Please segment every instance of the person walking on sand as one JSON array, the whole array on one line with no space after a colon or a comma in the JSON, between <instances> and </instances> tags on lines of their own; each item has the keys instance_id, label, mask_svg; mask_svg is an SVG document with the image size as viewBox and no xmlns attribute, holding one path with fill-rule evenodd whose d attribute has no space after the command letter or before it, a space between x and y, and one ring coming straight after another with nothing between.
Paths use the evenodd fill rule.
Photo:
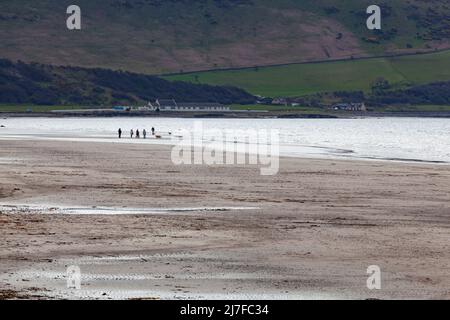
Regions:
<instances>
[{"instance_id":1,"label":"person walking on sand","mask_svg":"<svg viewBox=\"0 0 450 320\"><path fill-rule=\"evenodd\" d=\"M122 133L121 127L120 129L119 127L118 133L119 139L121 139Z\"/></svg>"},{"instance_id":2,"label":"person walking on sand","mask_svg":"<svg viewBox=\"0 0 450 320\"><path fill-rule=\"evenodd\" d=\"M133 128L132 130L131 128L130 135L132 139L134 135L134 133Z\"/></svg>"},{"instance_id":3,"label":"person walking on sand","mask_svg":"<svg viewBox=\"0 0 450 320\"><path fill-rule=\"evenodd\" d=\"M136 131L136 139L140 139L140 133L138 128Z\"/></svg>"},{"instance_id":4,"label":"person walking on sand","mask_svg":"<svg viewBox=\"0 0 450 320\"><path fill-rule=\"evenodd\" d=\"M151 130L152 132L153 137L155 134L155 129L153 126Z\"/></svg>"},{"instance_id":5,"label":"person walking on sand","mask_svg":"<svg viewBox=\"0 0 450 320\"><path fill-rule=\"evenodd\" d=\"M147 133L145 129L143 129L143 138L146 139Z\"/></svg>"}]
</instances>

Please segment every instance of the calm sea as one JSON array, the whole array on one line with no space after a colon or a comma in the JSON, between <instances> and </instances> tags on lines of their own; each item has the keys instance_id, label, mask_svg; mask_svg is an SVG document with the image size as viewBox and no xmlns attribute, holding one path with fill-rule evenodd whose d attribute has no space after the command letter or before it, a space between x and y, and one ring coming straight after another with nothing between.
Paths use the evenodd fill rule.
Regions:
<instances>
[{"instance_id":1,"label":"calm sea","mask_svg":"<svg viewBox=\"0 0 450 320\"><path fill-rule=\"evenodd\" d=\"M435 162L450 162L450 119L424 118L371 118L349 119L206 119L202 120L181 118L16 118L0 119L0 125L6 126L0 129L0 139L40 139L118 142L116 138L118 128L122 128L125 138L119 142L124 143L169 144L173 143L168 133L175 137L183 130L193 131L195 122L201 121L205 131L205 139L209 139L209 129L230 130L263 129L267 130L274 129L279 130L281 155L299 157L354 159L376 159ZM132 140L128 138L130 129L145 129L149 132L153 126L163 139ZM236 137L238 143L240 138Z\"/></svg>"}]
</instances>

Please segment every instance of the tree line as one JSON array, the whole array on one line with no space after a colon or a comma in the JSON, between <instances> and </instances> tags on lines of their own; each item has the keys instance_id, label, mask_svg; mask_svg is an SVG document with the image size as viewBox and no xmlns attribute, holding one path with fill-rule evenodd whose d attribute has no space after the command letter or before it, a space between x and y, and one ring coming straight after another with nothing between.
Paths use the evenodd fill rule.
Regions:
<instances>
[{"instance_id":1,"label":"tree line","mask_svg":"<svg viewBox=\"0 0 450 320\"><path fill-rule=\"evenodd\" d=\"M76 67L52 66L33 63L15 62L0 58L0 103L5 104L63 105L74 105L105 106L117 104L138 104L159 99L171 98L185 102L216 102L224 104L248 104L256 101L254 96L239 88L228 86L215 86L182 82L172 82L154 76L96 68L91 69Z\"/></svg>"}]
</instances>

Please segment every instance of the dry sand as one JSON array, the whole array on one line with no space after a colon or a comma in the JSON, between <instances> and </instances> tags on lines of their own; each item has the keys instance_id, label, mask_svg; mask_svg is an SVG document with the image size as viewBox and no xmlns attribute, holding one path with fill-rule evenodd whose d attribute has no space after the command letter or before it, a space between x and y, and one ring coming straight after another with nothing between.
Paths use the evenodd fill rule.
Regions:
<instances>
[{"instance_id":1,"label":"dry sand","mask_svg":"<svg viewBox=\"0 0 450 320\"><path fill-rule=\"evenodd\" d=\"M450 298L450 167L442 165L297 159L287 158L281 160L280 173L272 177L261 176L257 166L172 166L169 146L73 142L37 141L0 141L0 230L2 237L0 248L0 298L143 298L148 299L203 298L370 299ZM66 289L65 271L68 265L79 265L83 274L81 291ZM371 291L366 288L367 268L371 265L380 265L382 272L382 289ZM117 209L103 213L134 213L93 215L69 214L64 207L87 208L104 207ZM160 213L154 208L199 208L186 211L169 210ZM141 212L131 212L128 208L141 208Z\"/></svg>"}]
</instances>

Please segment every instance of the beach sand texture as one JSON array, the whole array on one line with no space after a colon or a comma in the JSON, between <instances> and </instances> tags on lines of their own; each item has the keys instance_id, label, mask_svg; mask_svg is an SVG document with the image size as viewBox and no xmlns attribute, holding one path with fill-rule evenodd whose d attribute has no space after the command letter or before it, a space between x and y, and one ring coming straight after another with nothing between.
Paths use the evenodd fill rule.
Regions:
<instances>
[{"instance_id":1,"label":"beach sand texture","mask_svg":"<svg viewBox=\"0 0 450 320\"><path fill-rule=\"evenodd\" d=\"M258 166L174 166L170 160L170 147L158 145L44 141L13 141L3 140L0 149L0 298L144 299L210 298L361 299L418 298L423 299L450 298L450 166L368 161L348 161L281 158L279 175L261 176ZM66 267L78 264L82 272L82 290L66 289ZM378 264L382 271L382 289L370 291L366 288L367 267Z\"/></svg>"}]
</instances>

